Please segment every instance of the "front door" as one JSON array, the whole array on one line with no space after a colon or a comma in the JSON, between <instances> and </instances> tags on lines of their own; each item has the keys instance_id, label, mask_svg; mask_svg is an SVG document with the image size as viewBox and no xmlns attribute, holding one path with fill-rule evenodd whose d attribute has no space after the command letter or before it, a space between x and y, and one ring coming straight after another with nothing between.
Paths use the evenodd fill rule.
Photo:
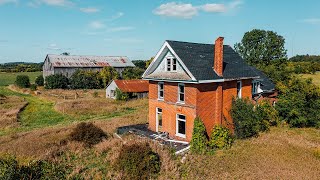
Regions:
<instances>
[{"instance_id":1,"label":"front door","mask_svg":"<svg viewBox=\"0 0 320 180\"><path fill-rule=\"evenodd\" d=\"M156 108L156 131L158 132L162 132L162 109L160 108Z\"/></svg>"}]
</instances>

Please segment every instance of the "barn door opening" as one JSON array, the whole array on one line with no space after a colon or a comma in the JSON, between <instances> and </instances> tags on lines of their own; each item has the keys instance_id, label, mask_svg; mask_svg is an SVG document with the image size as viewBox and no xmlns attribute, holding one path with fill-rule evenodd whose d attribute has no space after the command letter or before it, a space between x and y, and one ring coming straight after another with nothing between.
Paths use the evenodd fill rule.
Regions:
<instances>
[{"instance_id":1,"label":"barn door opening","mask_svg":"<svg viewBox=\"0 0 320 180\"><path fill-rule=\"evenodd\" d=\"M162 109L160 108L156 108L156 131L158 132L162 132Z\"/></svg>"}]
</instances>

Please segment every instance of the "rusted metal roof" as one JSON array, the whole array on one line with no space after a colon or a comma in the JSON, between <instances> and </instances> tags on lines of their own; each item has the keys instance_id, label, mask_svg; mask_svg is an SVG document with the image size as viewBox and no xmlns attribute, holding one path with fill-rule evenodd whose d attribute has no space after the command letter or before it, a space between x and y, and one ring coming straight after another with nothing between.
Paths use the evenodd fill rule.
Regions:
<instances>
[{"instance_id":1,"label":"rusted metal roof","mask_svg":"<svg viewBox=\"0 0 320 180\"><path fill-rule=\"evenodd\" d=\"M114 81L119 89L123 92L134 92L138 93L139 92L148 92L149 90L149 85L148 81L144 80L114 80Z\"/></svg>"},{"instance_id":2,"label":"rusted metal roof","mask_svg":"<svg viewBox=\"0 0 320 180\"><path fill-rule=\"evenodd\" d=\"M51 64L52 62L53 67L103 67L107 66L118 67L133 67L135 66L128 57L124 56L91 56L71 55L55 55L49 54L47 56L50 62Z\"/></svg>"}]
</instances>

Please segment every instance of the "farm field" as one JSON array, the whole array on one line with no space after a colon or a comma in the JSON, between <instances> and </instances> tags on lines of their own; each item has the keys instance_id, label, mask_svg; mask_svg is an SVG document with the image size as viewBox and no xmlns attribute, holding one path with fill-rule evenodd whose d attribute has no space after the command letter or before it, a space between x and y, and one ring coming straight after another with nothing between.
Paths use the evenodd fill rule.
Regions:
<instances>
[{"instance_id":1,"label":"farm field","mask_svg":"<svg viewBox=\"0 0 320 180\"><path fill-rule=\"evenodd\" d=\"M320 88L320 71L319 71L314 74L303 74L302 77L305 78L312 78L313 83L319 86Z\"/></svg>"},{"instance_id":2,"label":"farm field","mask_svg":"<svg viewBox=\"0 0 320 180\"><path fill-rule=\"evenodd\" d=\"M46 90L40 89L41 95L35 95L27 89L20 89L13 86L0 86L0 93L6 97L1 99L0 111L14 113L8 124L5 119L0 119L0 156L8 154L14 154L22 165L36 160L43 159L53 161L69 168L67 176L88 179L117 179L117 173L113 168L115 154L120 151L119 147L126 143L149 142L153 150L160 155L162 163L158 179L317 179L320 168L320 130L312 128L295 129L286 126L272 127L268 133L261 133L259 137L236 141L230 149L217 151L212 155L196 155L188 154L183 161L181 156L174 156L170 149L145 139L130 135L124 136L122 141L113 135L117 127L135 124L147 123L148 108L148 100L144 99L121 102L105 99L103 90ZM70 134L79 122L91 122L108 134L108 139L101 142L89 148L78 142L68 140ZM20 109L27 101L28 104L20 113Z\"/></svg>"},{"instance_id":3,"label":"farm field","mask_svg":"<svg viewBox=\"0 0 320 180\"><path fill-rule=\"evenodd\" d=\"M33 83L34 83L35 80L37 76L38 76L42 74L42 72L26 72L10 73L0 72L0 86L6 86L14 83L17 75L28 75L30 79L30 82Z\"/></svg>"}]
</instances>

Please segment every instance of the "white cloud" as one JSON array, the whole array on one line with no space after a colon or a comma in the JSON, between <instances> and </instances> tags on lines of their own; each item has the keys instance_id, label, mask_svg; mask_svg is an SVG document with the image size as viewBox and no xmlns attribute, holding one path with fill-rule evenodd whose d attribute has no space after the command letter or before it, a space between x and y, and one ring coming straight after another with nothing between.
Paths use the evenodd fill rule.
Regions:
<instances>
[{"instance_id":1,"label":"white cloud","mask_svg":"<svg viewBox=\"0 0 320 180\"><path fill-rule=\"evenodd\" d=\"M206 4L200 7L203 11L207 12L216 13L220 13L225 12L227 11L227 7L223 4Z\"/></svg>"},{"instance_id":2,"label":"white cloud","mask_svg":"<svg viewBox=\"0 0 320 180\"><path fill-rule=\"evenodd\" d=\"M29 1L28 5L34 7L40 6L40 5L44 4L50 6L72 6L75 4L69 0L34 0L30 2Z\"/></svg>"},{"instance_id":3,"label":"white cloud","mask_svg":"<svg viewBox=\"0 0 320 180\"><path fill-rule=\"evenodd\" d=\"M160 16L173 17L186 19L190 19L195 16L201 11L209 13L226 13L231 11L240 7L240 5L244 3L243 2L242 0L234 0L230 2L225 4L220 4L210 3L197 6L195 6L191 4L172 2L160 5L160 6L153 11L153 13Z\"/></svg>"},{"instance_id":4,"label":"white cloud","mask_svg":"<svg viewBox=\"0 0 320 180\"><path fill-rule=\"evenodd\" d=\"M51 45L50 43L47 49L49 50L53 50L58 51L62 49L58 47L57 44L53 43Z\"/></svg>"},{"instance_id":5,"label":"white cloud","mask_svg":"<svg viewBox=\"0 0 320 180\"><path fill-rule=\"evenodd\" d=\"M95 13L100 11L100 9L91 7L86 7L88 8L80 8L80 12L81 11L85 13Z\"/></svg>"},{"instance_id":6,"label":"white cloud","mask_svg":"<svg viewBox=\"0 0 320 180\"><path fill-rule=\"evenodd\" d=\"M307 19L303 19L301 22L309 24L316 25L320 24L320 18L309 18Z\"/></svg>"},{"instance_id":7,"label":"white cloud","mask_svg":"<svg viewBox=\"0 0 320 180\"><path fill-rule=\"evenodd\" d=\"M17 4L18 2L18 0L0 0L0 5L12 3Z\"/></svg>"},{"instance_id":8,"label":"white cloud","mask_svg":"<svg viewBox=\"0 0 320 180\"><path fill-rule=\"evenodd\" d=\"M93 29L102 29L106 27L106 26L102 21L96 20L97 21L93 21L89 23L89 27Z\"/></svg>"},{"instance_id":9,"label":"white cloud","mask_svg":"<svg viewBox=\"0 0 320 180\"><path fill-rule=\"evenodd\" d=\"M123 12L118 12L118 13L112 16L109 20L109 21L113 21L122 17L124 14Z\"/></svg>"},{"instance_id":10,"label":"white cloud","mask_svg":"<svg viewBox=\"0 0 320 180\"><path fill-rule=\"evenodd\" d=\"M164 4L161 5L153 11L154 14L162 16L173 17L180 18L189 19L196 15L197 15L198 11L196 7L195 7L191 4L187 4L172 2Z\"/></svg>"},{"instance_id":11,"label":"white cloud","mask_svg":"<svg viewBox=\"0 0 320 180\"><path fill-rule=\"evenodd\" d=\"M130 26L119 26L121 27L116 27L108 28L107 31L112 32L127 31L135 29L134 27Z\"/></svg>"}]
</instances>

